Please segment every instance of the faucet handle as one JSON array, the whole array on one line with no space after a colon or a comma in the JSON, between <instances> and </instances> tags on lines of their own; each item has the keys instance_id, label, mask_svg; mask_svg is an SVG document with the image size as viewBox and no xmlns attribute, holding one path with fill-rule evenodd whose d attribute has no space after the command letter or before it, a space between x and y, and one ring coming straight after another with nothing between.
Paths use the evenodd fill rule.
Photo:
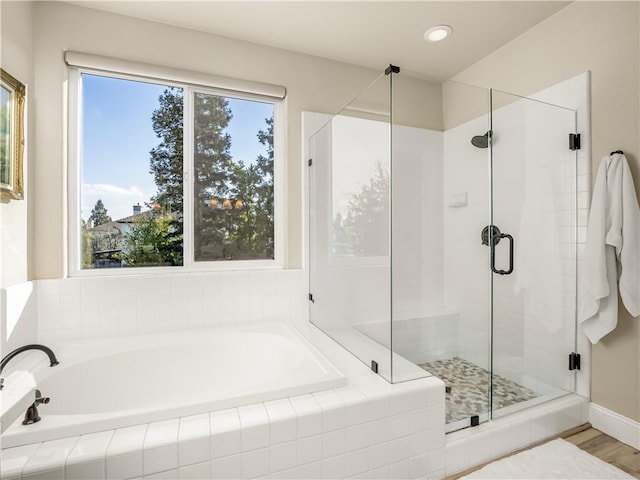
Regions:
<instances>
[{"instance_id":1,"label":"faucet handle","mask_svg":"<svg viewBox=\"0 0 640 480\"><path fill-rule=\"evenodd\" d=\"M35 392L35 399L34 404L38 405L39 404L48 404L50 401L50 397L42 397L40 390L36 389Z\"/></svg>"}]
</instances>

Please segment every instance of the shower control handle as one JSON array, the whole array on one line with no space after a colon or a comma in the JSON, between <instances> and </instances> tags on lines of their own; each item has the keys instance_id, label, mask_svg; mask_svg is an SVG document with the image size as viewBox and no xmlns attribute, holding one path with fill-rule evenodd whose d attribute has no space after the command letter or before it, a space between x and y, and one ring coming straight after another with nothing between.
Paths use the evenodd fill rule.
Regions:
<instances>
[{"instance_id":1,"label":"shower control handle","mask_svg":"<svg viewBox=\"0 0 640 480\"><path fill-rule=\"evenodd\" d=\"M508 275L513 272L514 260L514 240L512 236L508 234L503 233L499 233L491 237L491 270L495 273L501 275ZM495 264L495 247L498 241L503 238L508 239L509 243L509 266L508 270L502 270L496 269Z\"/></svg>"}]
</instances>

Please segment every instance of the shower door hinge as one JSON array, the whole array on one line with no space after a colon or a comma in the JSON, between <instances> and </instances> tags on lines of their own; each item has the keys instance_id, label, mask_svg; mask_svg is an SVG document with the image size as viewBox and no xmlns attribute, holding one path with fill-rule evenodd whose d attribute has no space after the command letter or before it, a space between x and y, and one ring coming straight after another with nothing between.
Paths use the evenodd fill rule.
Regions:
<instances>
[{"instance_id":1,"label":"shower door hinge","mask_svg":"<svg viewBox=\"0 0 640 480\"><path fill-rule=\"evenodd\" d=\"M371 360L371 369L374 373L378 373L378 364L375 360Z\"/></svg>"},{"instance_id":2,"label":"shower door hinge","mask_svg":"<svg viewBox=\"0 0 640 480\"><path fill-rule=\"evenodd\" d=\"M314 301L313 296L310 292L308 295L308 297L309 301L313 303L315 303L315 299Z\"/></svg>"},{"instance_id":3,"label":"shower door hinge","mask_svg":"<svg viewBox=\"0 0 640 480\"><path fill-rule=\"evenodd\" d=\"M581 135L578 133L570 133L569 136L569 149L573 151L574 150L579 150L581 147Z\"/></svg>"},{"instance_id":4,"label":"shower door hinge","mask_svg":"<svg viewBox=\"0 0 640 480\"><path fill-rule=\"evenodd\" d=\"M312 165L313 160L311 159L309 159L308 162L308 166L311 167Z\"/></svg>"},{"instance_id":5,"label":"shower door hinge","mask_svg":"<svg viewBox=\"0 0 640 480\"><path fill-rule=\"evenodd\" d=\"M391 73L399 73L400 71L400 67L390 64L385 70L385 75L389 75Z\"/></svg>"},{"instance_id":6,"label":"shower door hinge","mask_svg":"<svg viewBox=\"0 0 640 480\"><path fill-rule=\"evenodd\" d=\"M569 370L580 370L581 365L580 364L580 354L578 353L573 352L569 354Z\"/></svg>"}]
</instances>

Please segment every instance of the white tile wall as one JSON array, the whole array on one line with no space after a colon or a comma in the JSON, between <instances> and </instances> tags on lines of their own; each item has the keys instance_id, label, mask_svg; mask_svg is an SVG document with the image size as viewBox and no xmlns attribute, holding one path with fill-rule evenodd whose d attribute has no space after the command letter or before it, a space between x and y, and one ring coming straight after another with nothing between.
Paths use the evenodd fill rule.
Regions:
<instances>
[{"instance_id":1,"label":"white tile wall","mask_svg":"<svg viewBox=\"0 0 640 480\"><path fill-rule=\"evenodd\" d=\"M85 277L34 281L37 290L38 324L38 340L44 343L54 343L59 341L110 336L120 336L276 320L300 321L306 317L306 295L303 291L302 270L253 270L206 273Z\"/></svg>"}]
</instances>

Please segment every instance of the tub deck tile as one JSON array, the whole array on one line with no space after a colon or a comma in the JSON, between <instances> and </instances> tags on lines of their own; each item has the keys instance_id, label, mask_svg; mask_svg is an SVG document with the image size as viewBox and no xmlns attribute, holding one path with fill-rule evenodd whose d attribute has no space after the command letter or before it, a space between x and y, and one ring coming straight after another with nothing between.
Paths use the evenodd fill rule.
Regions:
<instances>
[{"instance_id":1,"label":"tub deck tile","mask_svg":"<svg viewBox=\"0 0 640 480\"><path fill-rule=\"evenodd\" d=\"M210 413L210 423L211 435L216 435L226 433L237 430L241 428L240 420L238 410L235 408L211 412Z\"/></svg>"},{"instance_id":2,"label":"tub deck tile","mask_svg":"<svg viewBox=\"0 0 640 480\"><path fill-rule=\"evenodd\" d=\"M166 420L157 422L149 423L144 442L144 449L152 448L160 446L175 444L177 443L179 430L180 421L179 417L174 419Z\"/></svg>"},{"instance_id":3,"label":"tub deck tile","mask_svg":"<svg viewBox=\"0 0 640 480\"><path fill-rule=\"evenodd\" d=\"M122 428L116 430L107 449L107 456L116 456L135 451L143 452L142 451L148 425L146 424Z\"/></svg>"},{"instance_id":4,"label":"tub deck tile","mask_svg":"<svg viewBox=\"0 0 640 480\"><path fill-rule=\"evenodd\" d=\"M178 463L178 455L177 444L174 444L158 446L157 447L145 448L143 452L143 471L145 478L150 475L169 470L177 469Z\"/></svg>"},{"instance_id":5,"label":"tub deck tile","mask_svg":"<svg viewBox=\"0 0 640 480\"><path fill-rule=\"evenodd\" d=\"M297 435L296 428L296 412L288 399L282 399L264 403L269 417L270 425L270 441L271 445L295 440Z\"/></svg>"},{"instance_id":6,"label":"tub deck tile","mask_svg":"<svg viewBox=\"0 0 640 480\"><path fill-rule=\"evenodd\" d=\"M211 450L211 442L210 419L209 414L203 414L186 417L182 417L180 420L178 438L178 462L179 466L184 466L204 462L210 460Z\"/></svg>"},{"instance_id":7,"label":"tub deck tile","mask_svg":"<svg viewBox=\"0 0 640 480\"><path fill-rule=\"evenodd\" d=\"M66 465L77 464L105 458L107 450L115 431L111 430L109 431L99 432L80 436L78 441L66 459Z\"/></svg>"},{"instance_id":8,"label":"tub deck tile","mask_svg":"<svg viewBox=\"0 0 640 480\"><path fill-rule=\"evenodd\" d=\"M181 417L179 420L178 441L184 441L203 437L207 437L211 436L210 418L209 412L202 414L185 417Z\"/></svg>"},{"instance_id":9,"label":"tub deck tile","mask_svg":"<svg viewBox=\"0 0 640 480\"><path fill-rule=\"evenodd\" d=\"M105 458L93 460L84 462L71 464L67 463L64 470L65 480L105 480Z\"/></svg>"},{"instance_id":10,"label":"tub deck tile","mask_svg":"<svg viewBox=\"0 0 640 480\"><path fill-rule=\"evenodd\" d=\"M322 410L314 397L310 394L307 394L289 398L296 413L297 429L297 437L300 438L320 434L322 431Z\"/></svg>"},{"instance_id":11,"label":"tub deck tile","mask_svg":"<svg viewBox=\"0 0 640 480\"><path fill-rule=\"evenodd\" d=\"M178 478L181 480L207 480L211 479L210 461L200 463L178 468Z\"/></svg>"},{"instance_id":12,"label":"tub deck tile","mask_svg":"<svg viewBox=\"0 0 640 480\"><path fill-rule=\"evenodd\" d=\"M239 407L238 410L241 427L241 437L242 451L245 452L262 448L268 447L270 443L270 432L269 417L263 403Z\"/></svg>"},{"instance_id":13,"label":"tub deck tile","mask_svg":"<svg viewBox=\"0 0 640 480\"><path fill-rule=\"evenodd\" d=\"M21 475L24 467L28 462L30 458L40 447L41 443L37 443L4 449L0 452L0 456L2 468L2 474L3 478L19 478Z\"/></svg>"},{"instance_id":14,"label":"tub deck tile","mask_svg":"<svg viewBox=\"0 0 640 480\"><path fill-rule=\"evenodd\" d=\"M106 477L110 480L123 480L135 476L143 476L143 457L142 450L141 450L119 455L107 456L106 461Z\"/></svg>"},{"instance_id":15,"label":"tub deck tile","mask_svg":"<svg viewBox=\"0 0 640 480\"><path fill-rule=\"evenodd\" d=\"M64 469L66 459L76 444L79 438L78 436L44 442L40 445L37 451L32 455L27 463L23 468L22 475L25 476L38 474L42 472L61 468Z\"/></svg>"},{"instance_id":16,"label":"tub deck tile","mask_svg":"<svg viewBox=\"0 0 640 480\"><path fill-rule=\"evenodd\" d=\"M345 404L341 397L333 390L326 390L328 391L318 392L312 394L322 410L322 428L324 432L331 431L344 428L346 424L346 411Z\"/></svg>"},{"instance_id":17,"label":"tub deck tile","mask_svg":"<svg viewBox=\"0 0 640 480\"><path fill-rule=\"evenodd\" d=\"M368 408L366 408L367 397L362 392L360 389L353 386L348 386L335 389L336 393L341 397L346 407L346 425L351 426L369 421L370 419Z\"/></svg>"}]
</instances>

